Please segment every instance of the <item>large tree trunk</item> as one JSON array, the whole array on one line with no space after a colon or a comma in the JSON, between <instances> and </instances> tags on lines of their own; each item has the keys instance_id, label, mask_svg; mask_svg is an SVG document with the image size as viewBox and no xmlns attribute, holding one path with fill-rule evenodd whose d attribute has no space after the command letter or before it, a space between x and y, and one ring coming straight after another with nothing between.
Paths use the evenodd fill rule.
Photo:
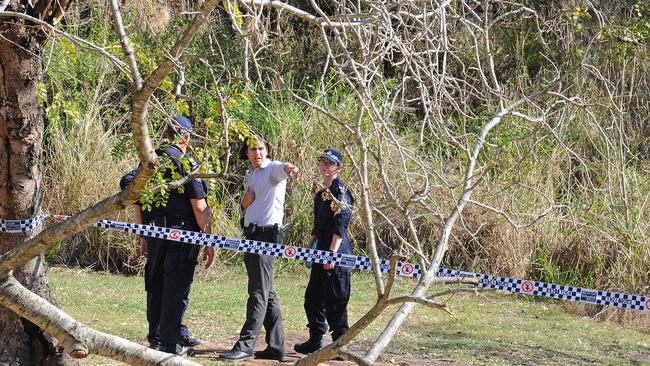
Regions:
<instances>
[{"instance_id":1,"label":"large tree trunk","mask_svg":"<svg viewBox=\"0 0 650 366\"><path fill-rule=\"evenodd\" d=\"M43 75L42 57L45 35L34 26L18 26L15 21L0 20L0 104L0 218L23 219L34 216L39 210L40 204L41 172L40 168L43 132L43 115L37 103L37 84L42 81ZM61 354L53 339L26 320L17 316L6 308L0 307L0 365L55 365L69 363L69 359ZM42 254L24 266L14 271L14 276L28 288L53 303L47 281L47 275ZM0 234L0 253L4 253L24 240L27 234Z\"/></svg>"}]
</instances>

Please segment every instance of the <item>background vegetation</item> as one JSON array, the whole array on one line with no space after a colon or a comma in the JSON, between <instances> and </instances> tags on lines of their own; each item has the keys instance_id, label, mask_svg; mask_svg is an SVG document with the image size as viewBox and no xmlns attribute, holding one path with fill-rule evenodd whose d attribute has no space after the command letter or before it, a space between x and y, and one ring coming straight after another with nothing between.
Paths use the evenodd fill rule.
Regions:
<instances>
[{"instance_id":1,"label":"background vegetation","mask_svg":"<svg viewBox=\"0 0 650 366\"><path fill-rule=\"evenodd\" d=\"M485 273L524 277L556 283L650 294L650 117L648 69L650 65L650 7L642 1L608 1L597 14L582 1L528 1L522 2L537 11L538 19L522 18L502 23L491 37L497 79L513 98L539 86L558 65L568 70L563 86L579 97L563 101L572 108L549 109L550 130L532 129L516 123L498 127L482 157L486 163L475 197L496 208L514 183L534 186L554 201L554 209L534 225L516 229L502 215L478 205L468 206L454 232L444 266ZM237 9L221 8L187 54L182 93L175 90L181 74L166 79L149 112L153 131L160 136L164 114L191 115L202 138L194 138L194 152L207 172L231 174L227 180L210 180L210 204L214 211L215 233L239 237L237 210L246 163L236 159L238 146L254 132L264 134L274 146L274 158L295 162L303 174L289 185L286 221L292 223L287 242L304 244L311 228L311 196L319 184L315 161L319 151L328 146L348 147L353 160L358 157L349 132L298 102L279 82L251 72L254 83L247 83L243 73L241 36L231 22L242 22ZM40 91L46 115L44 212L63 214L75 212L118 188L119 178L136 162L125 123L130 100L123 98L131 83L99 55L76 47L64 38L52 38L48 44L47 79ZM334 74L321 75L323 54L322 38L301 20L278 17L270 10L268 39L251 39L265 45L258 56L274 66L282 81L299 95L316 95L323 79L328 98L316 99L319 104L337 112L341 119L353 119L356 109L352 86L337 82ZM445 182L454 182L462 175L466 158L460 148L437 137L440 131L418 123L424 118L434 118L459 135L472 136L497 110L490 100L470 99L465 115L443 110L436 116L423 116L414 91L403 98L415 100L410 107L393 113L402 146L413 147L439 177L433 185L440 212L456 203ZM169 47L192 8L187 2L127 1L122 12L142 70L152 69L160 48ZM143 266L133 237L92 229L61 244L47 256L51 262L137 274ZM59 26L106 48L119 48L105 1L76 1ZM397 210L376 223L383 258L401 246L394 229L407 230ZM458 61L450 62L450 75L474 72L463 68L473 58L472 37L461 26L453 33ZM423 209L413 209L421 242L429 248L437 242L442 219ZM514 212L544 206L538 197L515 189L508 198ZM351 232L357 253L364 254L366 238L358 216ZM388 196L377 166L371 166L372 190L381 198ZM356 175L344 174L357 198L360 190ZM399 78L400 67L387 63L382 73ZM485 3L480 12L493 12L495 17L508 11ZM221 261L236 262L239 258L223 252ZM384 151L388 168L397 152ZM113 219L131 221L130 212L122 212ZM592 314L601 309L579 306L574 309ZM552 126L554 118L570 121ZM389 90L373 97L388 98ZM400 179L397 169L391 179Z\"/></svg>"}]
</instances>

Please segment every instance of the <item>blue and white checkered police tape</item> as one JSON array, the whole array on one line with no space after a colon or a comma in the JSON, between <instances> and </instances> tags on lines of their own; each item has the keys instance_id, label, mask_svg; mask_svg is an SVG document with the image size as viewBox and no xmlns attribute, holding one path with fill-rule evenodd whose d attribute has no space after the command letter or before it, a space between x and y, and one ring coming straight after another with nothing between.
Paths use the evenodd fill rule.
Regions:
<instances>
[{"instance_id":1,"label":"blue and white checkered police tape","mask_svg":"<svg viewBox=\"0 0 650 366\"><path fill-rule=\"evenodd\" d=\"M233 238L184 230L108 220L101 220L94 225L106 229L121 231L151 237L204 246L279 257L323 264L331 264L353 269L372 270L370 257L336 253L301 247L245 239ZM522 294L601 305L640 311L650 311L650 297L645 296L588 289L528 280L504 277L440 268L436 277L467 278L478 278L478 287L505 291ZM0 220L0 232L27 232L43 222L48 215L41 215L28 220ZM419 265L397 261L397 274L402 276L416 278L423 275ZM380 268L382 272L390 272L390 260L381 259ZM55 218L64 220L68 216L50 215Z\"/></svg>"},{"instance_id":2,"label":"blue and white checkered police tape","mask_svg":"<svg viewBox=\"0 0 650 366\"><path fill-rule=\"evenodd\" d=\"M27 232L31 231L43 223L43 221L50 215L42 214L35 217L29 219L23 220L16 220L0 219L0 232L15 233Z\"/></svg>"}]
</instances>

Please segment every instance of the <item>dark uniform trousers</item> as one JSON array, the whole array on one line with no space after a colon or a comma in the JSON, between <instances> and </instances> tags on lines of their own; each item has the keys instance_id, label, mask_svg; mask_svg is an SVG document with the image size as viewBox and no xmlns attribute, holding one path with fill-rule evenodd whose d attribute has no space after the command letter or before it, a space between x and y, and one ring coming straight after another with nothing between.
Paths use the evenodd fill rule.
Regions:
<instances>
[{"instance_id":1,"label":"dark uniform trousers","mask_svg":"<svg viewBox=\"0 0 650 366\"><path fill-rule=\"evenodd\" d=\"M245 253L244 257L248 278L248 297L246 313L246 320L241 330L239 339L234 348L248 353L252 353L263 325L265 331L265 339L269 349L284 354L284 332L279 300L273 288L273 271L276 257L265 255ZM269 231L267 232L257 232L251 235L246 235L247 239L269 242L276 242L275 232Z\"/></svg>"},{"instance_id":2,"label":"dark uniform trousers","mask_svg":"<svg viewBox=\"0 0 650 366\"><path fill-rule=\"evenodd\" d=\"M322 264L313 263L311 271L311 275L305 293L305 298L304 307L306 312L308 323L308 327L313 334L322 335L326 333L328 323L332 333L332 338L335 341L349 329L348 322L347 306L350 296L350 289L351 269L338 266L336 266L331 270L324 270Z\"/></svg>"},{"instance_id":3,"label":"dark uniform trousers","mask_svg":"<svg viewBox=\"0 0 650 366\"><path fill-rule=\"evenodd\" d=\"M198 246L155 238L147 238L147 261L145 267L145 288L147 292L147 318L149 325L149 332L148 336L150 340L158 336L164 345L175 345L180 342L181 334L181 325L189 294L198 257ZM189 230L198 231L198 228L189 228L176 225L168 225L168 227Z\"/></svg>"}]
</instances>

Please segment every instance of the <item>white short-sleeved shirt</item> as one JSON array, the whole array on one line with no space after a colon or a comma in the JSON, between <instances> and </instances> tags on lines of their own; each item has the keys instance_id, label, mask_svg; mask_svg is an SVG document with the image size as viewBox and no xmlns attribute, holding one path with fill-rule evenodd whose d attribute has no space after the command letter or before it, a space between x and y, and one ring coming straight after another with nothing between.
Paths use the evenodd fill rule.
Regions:
<instances>
[{"instance_id":1,"label":"white short-sleeved shirt","mask_svg":"<svg viewBox=\"0 0 650 366\"><path fill-rule=\"evenodd\" d=\"M244 183L244 189L250 187L250 191L255 192L255 199L248 208L244 211L244 225L247 226L252 223L258 226L271 226L275 224L282 225L284 213L284 206L287 182L287 175L284 170L285 162L271 160L267 158L263 162L259 168L248 170Z\"/></svg>"}]
</instances>

